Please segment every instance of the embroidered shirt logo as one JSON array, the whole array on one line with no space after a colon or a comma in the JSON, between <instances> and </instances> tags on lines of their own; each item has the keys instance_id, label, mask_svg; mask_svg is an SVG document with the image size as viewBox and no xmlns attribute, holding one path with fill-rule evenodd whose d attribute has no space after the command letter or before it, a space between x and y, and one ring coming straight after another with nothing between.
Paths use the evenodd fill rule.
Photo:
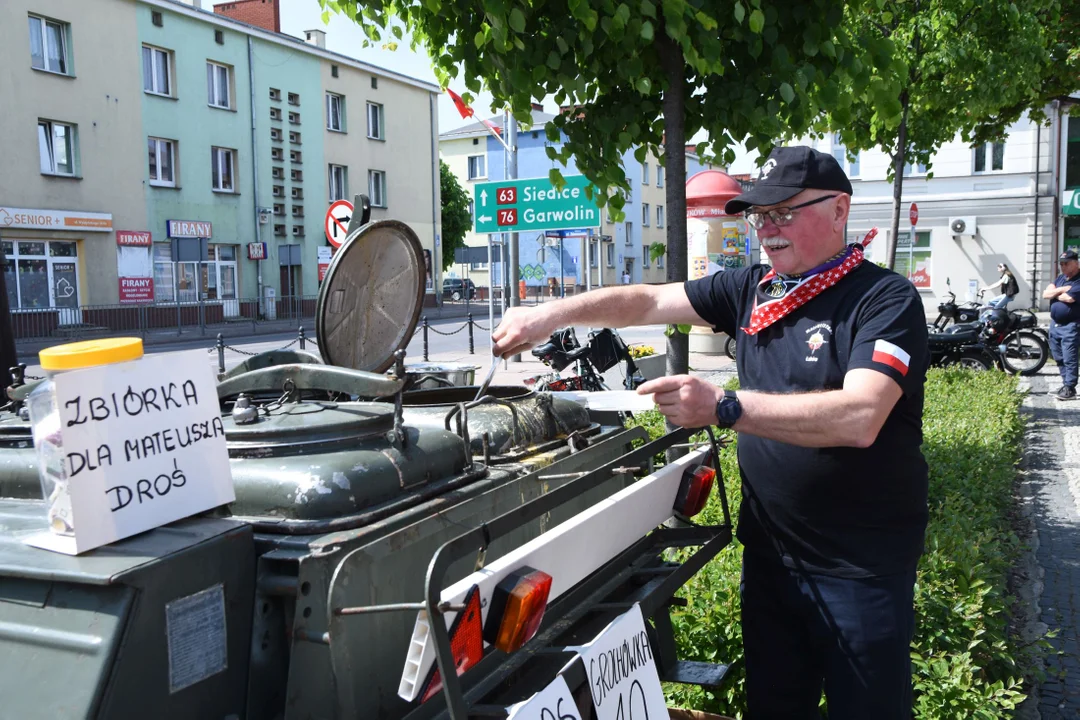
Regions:
<instances>
[{"instance_id":1,"label":"embroidered shirt logo","mask_svg":"<svg viewBox=\"0 0 1080 720\"><path fill-rule=\"evenodd\" d=\"M810 336L806 341L811 353L804 359L808 362L816 362L820 359L814 355L818 350L828 343L826 337L832 334L831 324L824 322L815 325L804 331Z\"/></svg>"}]
</instances>

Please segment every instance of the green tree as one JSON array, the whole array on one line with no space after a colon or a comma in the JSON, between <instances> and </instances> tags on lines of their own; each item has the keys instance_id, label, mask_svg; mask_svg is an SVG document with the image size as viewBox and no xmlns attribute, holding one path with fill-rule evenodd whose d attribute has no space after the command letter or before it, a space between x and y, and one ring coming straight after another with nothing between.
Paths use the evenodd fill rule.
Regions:
<instances>
[{"instance_id":1,"label":"green tree","mask_svg":"<svg viewBox=\"0 0 1080 720\"><path fill-rule=\"evenodd\" d=\"M697 146L698 153L733 162L735 142L747 137L749 146L767 152L775 140L806 133L822 115L858 100L895 99L896 73L904 68L893 65L891 41L852 34L844 23L845 7L857 10L865 0L640 0L319 0L328 19L330 10L341 12L361 25L370 42L400 41L408 31L414 49L422 45L432 59L436 77L445 86L460 74L467 89L465 101L486 86L498 105L508 106L519 121L528 121L531 101L552 95L565 110L546 126L550 157L565 164L570 160L598 188L601 203L609 202L618 216L625 201L615 188L630 189L620 159L630 149L641 162L651 150L666 166L668 281L686 279L685 142L701 130L708 131L711 142ZM688 370L687 336L678 332L668 338L668 371L681 374Z\"/></svg>"},{"instance_id":2,"label":"green tree","mask_svg":"<svg viewBox=\"0 0 1080 720\"><path fill-rule=\"evenodd\" d=\"M905 165L930 165L932 153L959 134L966 142L977 143L1003 138L1006 128L1028 110L1039 120L1047 100L1080 87L1075 18L1063 18L1060 0L1026 0L1021 4L1008 0L885 0L876 8L865 7L850 19L860 34L874 42L891 41L905 69L898 88L881 89L829 114L828 127L839 132L848 151L879 147L890 156L889 178L893 183L892 233L888 248L888 267L894 267Z\"/></svg>"},{"instance_id":3,"label":"green tree","mask_svg":"<svg viewBox=\"0 0 1080 720\"><path fill-rule=\"evenodd\" d=\"M444 272L454 264L455 250L466 247L464 238L473 223L469 207L470 198L444 161L440 160L441 223L442 227L442 262Z\"/></svg>"}]
</instances>

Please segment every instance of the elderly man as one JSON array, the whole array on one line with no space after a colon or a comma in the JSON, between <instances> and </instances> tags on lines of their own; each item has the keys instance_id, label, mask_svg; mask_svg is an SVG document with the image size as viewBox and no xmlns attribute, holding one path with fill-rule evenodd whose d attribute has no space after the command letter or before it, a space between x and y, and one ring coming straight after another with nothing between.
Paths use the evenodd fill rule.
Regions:
<instances>
[{"instance_id":1,"label":"elderly man","mask_svg":"<svg viewBox=\"0 0 1080 720\"><path fill-rule=\"evenodd\" d=\"M1078 376L1078 357L1080 353L1080 305L1077 301L1080 297L1080 263L1077 252L1072 249L1068 249L1059 256L1060 275L1044 290L1043 297L1050 300L1051 327L1049 332L1051 353L1057 365L1062 378L1063 384L1056 394L1058 400L1066 401L1075 399Z\"/></svg>"},{"instance_id":2,"label":"elderly man","mask_svg":"<svg viewBox=\"0 0 1080 720\"><path fill-rule=\"evenodd\" d=\"M737 534L743 544L742 618L749 718L816 718L823 689L831 718L910 718L911 706L910 644L914 627L913 586L927 519L927 467L920 450L927 335L923 305L909 281L864 260L862 247L846 245L844 232L853 190L834 158L806 147L776 148L762 167L755 187L726 204L728 214L745 212L771 264L723 272L683 284L607 288L533 309L512 308L494 334L498 356L521 352L545 340L554 329L569 325L613 326L697 323L736 336L740 391L726 391L689 375L660 378L640 386L672 422L688 428L713 424L738 431L743 497Z\"/></svg>"}]
</instances>

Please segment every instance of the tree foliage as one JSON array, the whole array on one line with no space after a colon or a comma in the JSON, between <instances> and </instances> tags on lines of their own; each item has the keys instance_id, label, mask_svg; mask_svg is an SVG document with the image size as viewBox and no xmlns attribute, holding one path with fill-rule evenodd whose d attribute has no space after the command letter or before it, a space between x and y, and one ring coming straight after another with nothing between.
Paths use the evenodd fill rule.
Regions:
<instances>
[{"instance_id":1,"label":"tree foliage","mask_svg":"<svg viewBox=\"0 0 1080 720\"><path fill-rule=\"evenodd\" d=\"M826 124L839 133L848 150L879 147L891 157L890 179L894 182L893 223L888 264L893 266L905 164L931 164L932 154L959 134L966 142L975 143L1003 138L1006 129L1029 109L1038 120L1048 99L1080 87L1075 19L1064 24L1060 0L1026 0L1021 4L1010 0L885 0L876 6L849 13L849 23L873 42L891 42L898 62L906 68L898 88L886 89L830 112Z\"/></svg>"},{"instance_id":2,"label":"tree foliage","mask_svg":"<svg viewBox=\"0 0 1080 720\"><path fill-rule=\"evenodd\" d=\"M443 270L448 270L454 262L456 249L466 247L464 238L473 223L469 207L470 198L468 194L460 185L446 163L440 159L441 224L442 228L442 260Z\"/></svg>"},{"instance_id":3,"label":"tree foliage","mask_svg":"<svg viewBox=\"0 0 1080 720\"><path fill-rule=\"evenodd\" d=\"M624 197L615 188L629 189L620 156L632 150L640 162L652 151L667 168L669 282L686 279L685 204L685 139L704 129L711 139L696 148L699 154L732 163L735 143L746 138L748 146L767 152L775 141L806 133L824 113L840 111L857 102L882 104L882 116L897 117L897 76L907 69L893 60L893 41L844 23L845 13L880 0L616 0L318 0L326 10L344 13L361 25L370 43L402 41L405 32L429 53L439 83L464 82L466 102L484 87L491 92L497 106L508 106L519 122L531 119L531 103L551 95L565 109L546 127L549 157L565 164L569 159L599 190L600 199L620 214ZM687 372L686 337L673 336L669 343L669 372Z\"/></svg>"}]
</instances>

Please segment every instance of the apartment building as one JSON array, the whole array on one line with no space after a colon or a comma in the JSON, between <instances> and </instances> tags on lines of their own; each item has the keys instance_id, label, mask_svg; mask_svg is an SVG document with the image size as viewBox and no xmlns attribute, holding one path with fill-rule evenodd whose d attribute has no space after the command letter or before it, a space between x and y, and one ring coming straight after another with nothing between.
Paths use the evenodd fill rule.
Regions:
<instances>
[{"instance_id":1,"label":"apartment building","mask_svg":"<svg viewBox=\"0 0 1080 720\"><path fill-rule=\"evenodd\" d=\"M628 280L634 283L657 283L666 281L665 260L650 261L649 248L653 243L666 243L665 170L651 153L643 164L637 161L632 152L627 152L622 159L631 189L624 207L624 217L619 223L605 210L601 227L533 233L519 233L519 276L533 292L549 283L551 278L579 287L618 284ZM440 134L439 147L443 159L464 189L472 197L475 183L503 180L506 150L481 122L476 122ZM566 168L548 158L545 149L550 144L543 128L554 116L543 111L541 105L534 105L531 125L518 131L517 174L519 178L546 177L552 168L558 167L565 176L579 174L572 160ZM454 266L447 274L456 277L468 276L479 286L489 286L489 269L486 262L477 262L464 267ZM489 236L468 232L465 241L469 247L487 247ZM687 176L704 169L694 153L687 153ZM497 115L488 121L502 132L503 118ZM499 285L502 269L498 263L494 269L495 285ZM588 272L582 259L587 257Z\"/></svg>"},{"instance_id":2,"label":"apartment building","mask_svg":"<svg viewBox=\"0 0 1080 720\"><path fill-rule=\"evenodd\" d=\"M275 32L277 3L261 3L274 11L259 27L176 0L13 0L0 6L0 61L8 71L0 75L7 111L0 115L0 148L9 171L0 176L0 232L9 297L13 311L55 310L56 325L80 322L86 305L207 303L223 316L252 313L255 305L240 300L268 294L310 297L318 292L318 248L328 246L323 221L329 201L362 192L372 197L375 218L392 217L412 225L428 254L439 255L439 218L436 86L326 50L323 33L314 29L300 39Z\"/></svg>"}]
</instances>

